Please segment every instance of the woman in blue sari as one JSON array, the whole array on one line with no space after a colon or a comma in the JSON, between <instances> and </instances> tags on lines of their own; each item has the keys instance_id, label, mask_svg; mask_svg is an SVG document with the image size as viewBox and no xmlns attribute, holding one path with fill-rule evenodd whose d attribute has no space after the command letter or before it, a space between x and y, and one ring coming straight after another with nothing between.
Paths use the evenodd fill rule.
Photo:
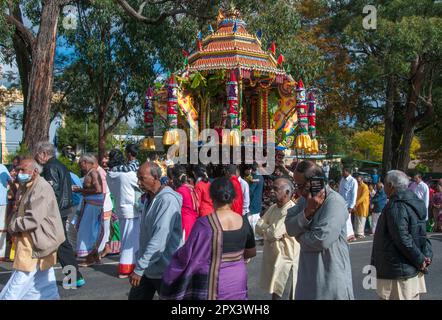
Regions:
<instances>
[{"instance_id":1,"label":"woman in blue sari","mask_svg":"<svg viewBox=\"0 0 442 320\"><path fill-rule=\"evenodd\" d=\"M194 225L188 239L183 247L178 250L173 257L171 263L164 273L162 286L160 292L160 298L167 299L180 300L184 299L199 300L242 300L247 299L247 272L245 260L255 256L256 251L253 231L246 217L241 217L231 209L231 204L235 198L235 192L232 182L227 178L223 177L213 181L210 187L210 195L213 201L215 211L214 214L199 218Z\"/></svg>"}]
</instances>

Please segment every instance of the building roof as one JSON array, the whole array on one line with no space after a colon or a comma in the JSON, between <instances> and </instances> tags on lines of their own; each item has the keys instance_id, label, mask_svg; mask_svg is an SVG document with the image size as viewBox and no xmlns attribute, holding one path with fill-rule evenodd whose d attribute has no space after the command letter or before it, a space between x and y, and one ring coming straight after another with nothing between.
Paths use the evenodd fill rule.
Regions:
<instances>
[{"instance_id":1,"label":"building roof","mask_svg":"<svg viewBox=\"0 0 442 320\"><path fill-rule=\"evenodd\" d=\"M259 74L268 75L276 75L280 77L286 75L285 71L281 68L279 68L274 56L269 52L263 51L261 42L255 35L251 35L246 29L246 24L240 17L238 10L223 11L225 12L220 11L218 18L218 24L216 30L202 40L202 48L193 52L189 57L189 71L205 71L224 70L239 69L254 72L255 76Z\"/></svg>"}]
</instances>

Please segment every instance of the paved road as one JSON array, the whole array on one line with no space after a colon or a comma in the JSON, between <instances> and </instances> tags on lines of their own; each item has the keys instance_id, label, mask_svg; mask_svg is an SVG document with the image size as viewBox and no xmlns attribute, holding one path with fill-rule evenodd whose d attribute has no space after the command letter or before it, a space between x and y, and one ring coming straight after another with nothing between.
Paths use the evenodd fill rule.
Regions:
<instances>
[{"instance_id":1,"label":"paved road","mask_svg":"<svg viewBox=\"0 0 442 320\"><path fill-rule=\"evenodd\" d=\"M118 279L116 276L116 270L118 262L118 257L112 257L103 259L103 264L81 269L88 283L82 288L74 290L66 290L61 287L62 279L61 269L58 266L56 273L62 299L71 300L76 300L80 299L87 300L109 299L122 300L126 300L129 292L130 286L127 279ZM364 266L369 264L372 245L372 238L368 238L350 244L350 252L352 267L353 282L355 298L365 300L376 300L377 296L373 290L365 290L362 285L364 276L362 272ZM428 294L424 295L422 299L442 299L442 234L432 234L430 237L433 245L434 257L433 263L430 268L430 272L426 277L426 281ZM249 289L249 298L257 300L265 300L270 298L270 295L260 288L258 283L260 268L262 257L262 247L259 245L257 257L252 260L248 265L249 277L248 283ZM11 272L11 263L0 263L0 289L6 284ZM283 298L287 299L289 293L287 288Z\"/></svg>"}]
</instances>

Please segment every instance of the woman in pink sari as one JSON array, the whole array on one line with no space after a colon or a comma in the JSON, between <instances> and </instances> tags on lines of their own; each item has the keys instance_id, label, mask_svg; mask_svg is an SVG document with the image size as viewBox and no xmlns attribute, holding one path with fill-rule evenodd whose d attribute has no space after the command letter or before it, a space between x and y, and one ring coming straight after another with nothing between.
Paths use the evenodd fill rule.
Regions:
<instances>
[{"instance_id":1,"label":"woman in pink sari","mask_svg":"<svg viewBox=\"0 0 442 320\"><path fill-rule=\"evenodd\" d=\"M439 182L436 186L436 191L433 196L433 202L432 200L433 206L433 218L435 223L434 226L434 231L438 232L442 232L442 183Z\"/></svg>"},{"instance_id":2,"label":"woman in pink sari","mask_svg":"<svg viewBox=\"0 0 442 320\"><path fill-rule=\"evenodd\" d=\"M183 200L181 212L182 218L182 225L185 237L185 240L187 240L190 233L194 224L199 216L198 203L197 195L193 186L189 182L189 177L187 173L186 167L182 165L176 165L173 169L173 183L176 191L182 196Z\"/></svg>"}]
</instances>

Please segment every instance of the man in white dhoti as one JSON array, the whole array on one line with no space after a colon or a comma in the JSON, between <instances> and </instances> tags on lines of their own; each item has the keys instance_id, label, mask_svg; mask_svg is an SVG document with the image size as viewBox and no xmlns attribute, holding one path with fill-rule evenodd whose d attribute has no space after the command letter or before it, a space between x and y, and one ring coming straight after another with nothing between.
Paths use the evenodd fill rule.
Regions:
<instances>
[{"instance_id":1,"label":"man in white dhoti","mask_svg":"<svg viewBox=\"0 0 442 320\"><path fill-rule=\"evenodd\" d=\"M74 192L80 192L84 195L83 203L79 218L77 222L77 238L76 249L77 257L83 260L80 266L89 266L100 261L99 252L98 250L102 240L104 232L103 223L104 225L103 209L104 199L103 186L100 175L96 168L96 159L93 155L87 154L83 154L79 160L80 166L85 175L83 184L83 188L74 188Z\"/></svg>"},{"instance_id":2,"label":"man in white dhoti","mask_svg":"<svg viewBox=\"0 0 442 320\"><path fill-rule=\"evenodd\" d=\"M282 297L291 272L292 272L292 281L290 284L290 299L294 300L294 288L296 287L300 247L295 238L288 235L285 226L285 219L287 214L287 210L296 204L291 200L294 190L293 184L288 180L284 178L280 178L275 181L272 188L272 201L276 203L271 206L263 216L259 219L255 228L255 232L264 238L263 257L261 271L261 287L272 295L272 300L277 300Z\"/></svg>"},{"instance_id":3,"label":"man in white dhoti","mask_svg":"<svg viewBox=\"0 0 442 320\"><path fill-rule=\"evenodd\" d=\"M353 227L351 220L351 214L356 204L358 185L356 179L351 176L350 168L343 168L343 176L340 182L339 187L339 193L344 199L346 203L349 214L346 222L347 230L347 241L354 241L355 237Z\"/></svg>"},{"instance_id":4,"label":"man in white dhoti","mask_svg":"<svg viewBox=\"0 0 442 320\"><path fill-rule=\"evenodd\" d=\"M2 164L0 164L0 261L6 258L6 240L7 236L6 225L6 212L8 197L7 198L8 189L8 185L11 179L10 175L6 167Z\"/></svg>"},{"instance_id":5,"label":"man in white dhoti","mask_svg":"<svg viewBox=\"0 0 442 320\"><path fill-rule=\"evenodd\" d=\"M12 275L0 294L0 300L40 300L59 299L58 290L53 267L56 263L57 248L65 241L64 230L55 194L50 184L40 176L42 169L33 159L25 159L20 162L17 178L20 184L16 209L13 213L7 230L16 238L16 250Z\"/></svg>"},{"instance_id":6,"label":"man in white dhoti","mask_svg":"<svg viewBox=\"0 0 442 320\"><path fill-rule=\"evenodd\" d=\"M119 278L127 278L133 271L135 267L135 253L138 251L139 243L140 223L139 218L139 211L141 208L139 202L141 195L141 190L139 190L137 182L138 182L136 172L132 171L114 171L113 168L116 168L124 164L124 156L120 150L115 149L110 151L108 164L110 169L107 174L107 183L112 194L115 200L115 211L119 218L121 240L120 261L118 269Z\"/></svg>"}]
</instances>

